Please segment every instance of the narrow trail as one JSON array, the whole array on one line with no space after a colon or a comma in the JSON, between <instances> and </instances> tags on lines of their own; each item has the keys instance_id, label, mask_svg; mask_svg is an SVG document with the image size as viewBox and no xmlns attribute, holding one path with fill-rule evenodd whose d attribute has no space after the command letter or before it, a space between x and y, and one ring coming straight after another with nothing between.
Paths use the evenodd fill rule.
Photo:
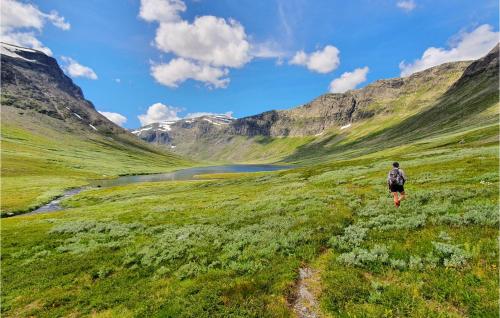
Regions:
<instances>
[{"instance_id":1,"label":"narrow trail","mask_svg":"<svg viewBox=\"0 0 500 318\"><path fill-rule=\"evenodd\" d=\"M319 305L316 298L319 286L320 286L320 277L319 272L314 270L309 267L303 267L299 269L299 279L297 282L295 294L295 298L293 302L293 310L299 318L317 318L321 317L319 313Z\"/></svg>"}]
</instances>

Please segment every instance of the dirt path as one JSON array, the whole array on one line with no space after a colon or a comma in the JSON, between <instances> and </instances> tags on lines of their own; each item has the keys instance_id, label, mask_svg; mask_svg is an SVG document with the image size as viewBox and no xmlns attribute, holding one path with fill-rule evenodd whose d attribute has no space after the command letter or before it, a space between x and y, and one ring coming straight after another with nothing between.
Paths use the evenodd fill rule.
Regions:
<instances>
[{"instance_id":1,"label":"dirt path","mask_svg":"<svg viewBox=\"0 0 500 318\"><path fill-rule=\"evenodd\" d=\"M308 267L303 267L299 269L299 279L297 283L295 299L293 303L293 309L296 314L298 318L319 318L319 306L318 302L316 298L318 290L320 283L319 273Z\"/></svg>"}]
</instances>

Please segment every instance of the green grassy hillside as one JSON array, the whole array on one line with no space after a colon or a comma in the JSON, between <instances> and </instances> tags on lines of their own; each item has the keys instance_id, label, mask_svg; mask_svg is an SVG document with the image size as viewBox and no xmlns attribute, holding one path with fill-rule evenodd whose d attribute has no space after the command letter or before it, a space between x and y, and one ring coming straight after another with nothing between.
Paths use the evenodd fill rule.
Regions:
<instances>
[{"instance_id":1,"label":"green grassy hillside","mask_svg":"<svg viewBox=\"0 0 500 318\"><path fill-rule=\"evenodd\" d=\"M7 106L2 106L1 139L1 161L2 165L1 192L2 196L1 205L2 214L11 213L18 213L32 209L50 200L68 188L86 185L90 179L108 178L123 174L149 173L166 171L188 165L192 163L177 156L138 141L131 136L113 134L108 137L69 126L60 120L38 113Z\"/></svg>"},{"instance_id":2,"label":"green grassy hillside","mask_svg":"<svg viewBox=\"0 0 500 318\"><path fill-rule=\"evenodd\" d=\"M319 316L412 317L498 317L498 299L498 143L491 140L498 135L498 124L395 147L353 159L336 161L283 172L252 175L228 175L224 180L148 183L84 192L65 202L66 210L54 213L5 219L2 228L2 249L3 315L22 317L87 316L102 317L282 317L293 316L292 306L299 267L311 267L318 283L312 291L318 302L316 310ZM398 211L393 208L385 186L385 176L393 159L400 159L409 177L407 188L409 198Z\"/></svg>"},{"instance_id":3,"label":"green grassy hillside","mask_svg":"<svg viewBox=\"0 0 500 318\"><path fill-rule=\"evenodd\" d=\"M363 88L343 94L326 94L315 99L306 105L277 112L283 118L274 123L272 119L256 121L263 127L272 126L276 135L280 131L291 131L291 135L271 136L235 134L224 130L213 133L200 130L204 133L193 139L192 132L182 129L172 136L175 146L175 152L195 159L216 162L238 162L243 163L274 162L283 160L288 162L299 161L310 158L317 161L329 159L324 157L330 153L339 153L337 145L340 141L346 142L356 140L379 133L383 130L409 119L431 108L435 108L436 104L462 75L471 62L454 62L437 66L412 75L406 78L398 78L376 81ZM260 114L240 119L243 122L264 115ZM353 99L357 101L350 115L347 114ZM348 129L341 129L347 122L352 124ZM260 125L248 125L255 130Z\"/></svg>"},{"instance_id":4,"label":"green grassy hillside","mask_svg":"<svg viewBox=\"0 0 500 318\"><path fill-rule=\"evenodd\" d=\"M396 113L383 113L375 118L359 122L344 130L333 130L314 140L258 139L257 151L276 148L277 158L296 146L284 160L291 162L302 162L302 166L282 172L204 176L207 180L148 183L85 191L63 202L64 211L2 219L2 316L12 317L294 317L296 305L302 301L300 289L306 288L312 300L308 309L318 317L498 317L499 313L499 212L499 110L497 65L478 72L475 64L439 95L429 95L422 107L413 107L409 97L393 102L403 107ZM167 157L124 145L125 141L114 141L104 138L76 140L36 122L17 122L14 115L2 129L4 141L2 163L13 184L37 180L28 174L41 175L40 194L47 189L48 180L59 178L51 186L55 188L67 180L76 184L90 177L142 171L150 160ZM387 172L396 159L409 177L405 186L408 198L398 210L394 207L386 186ZM157 161L147 167L153 171L184 164L171 156L163 166ZM300 275L305 271L311 274L305 280Z\"/></svg>"},{"instance_id":5,"label":"green grassy hillside","mask_svg":"<svg viewBox=\"0 0 500 318\"><path fill-rule=\"evenodd\" d=\"M315 162L343 158L351 158L366 154L384 150L390 147L403 146L416 141L429 139L497 124L499 119L498 46L488 56L470 65L464 74L448 85L448 89L437 95L431 87L423 88L427 95L416 95L403 96L391 102L393 110L389 112L368 120L354 123L347 130L336 129L311 143L305 144L296 149L294 153L282 160L290 162ZM482 71L470 77L468 73L479 65L482 67ZM497 135L493 134L490 138L491 143L498 141ZM489 61L489 65L482 65L483 61Z\"/></svg>"}]
</instances>

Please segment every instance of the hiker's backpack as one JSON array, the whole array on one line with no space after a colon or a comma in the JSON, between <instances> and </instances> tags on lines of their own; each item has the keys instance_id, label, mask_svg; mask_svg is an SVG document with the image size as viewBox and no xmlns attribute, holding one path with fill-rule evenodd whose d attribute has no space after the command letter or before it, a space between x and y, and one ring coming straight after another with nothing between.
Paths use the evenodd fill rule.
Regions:
<instances>
[{"instance_id":1,"label":"hiker's backpack","mask_svg":"<svg viewBox=\"0 0 500 318\"><path fill-rule=\"evenodd\" d=\"M405 181L398 168L395 168L391 170L389 174L389 184L390 186L395 185L403 186Z\"/></svg>"}]
</instances>

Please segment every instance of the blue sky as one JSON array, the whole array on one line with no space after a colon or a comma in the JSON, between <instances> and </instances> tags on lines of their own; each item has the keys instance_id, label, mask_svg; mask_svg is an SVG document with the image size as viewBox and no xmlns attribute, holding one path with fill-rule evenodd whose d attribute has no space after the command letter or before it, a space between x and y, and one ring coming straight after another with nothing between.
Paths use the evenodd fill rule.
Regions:
<instances>
[{"instance_id":1,"label":"blue sky","mask_svg":"<svg viewBox=\"0 0 500 318\"><path fill-rule=\"evenodd\" d=\"M88 68L77 68L72 77L98 110L122 114L128 120L123 125L129 128L141 126L138 115L145 114L151 105L163 105L151 110L152 120L185 116L189 113L206 112L220 113L233 112L234 117L242 117L268 110L289 108L305 103L330 90L338 92L361 87L378 79L407 75L436 63L476 56L489 50L488 46L498 41L498 0L470 1L453 0L431 1L366 0L362 1L250 0L151 0L152 9L164 4L169 14L160 15L160 10L144 11L140 17L141 0L75 0L69 1L37 0L22 2L34 5L39 11L48 14L54 11L70 25L69 29L58 26L55 18L47 18L43 26L33 29L36 37L66 69L73 62ZM155 41L161 23L166 25L163 37ZM205 35L210 40L191 38L193 33ZM24 29L15 20L12 28ZM427 57L422 56L431 46L437 49L428 51ZM200 19L209 16L225 19ZM154 66L158 66L156 75L152 74ZM193 26L197 18L200 24Z\"/></svg>"}]
</instances>

